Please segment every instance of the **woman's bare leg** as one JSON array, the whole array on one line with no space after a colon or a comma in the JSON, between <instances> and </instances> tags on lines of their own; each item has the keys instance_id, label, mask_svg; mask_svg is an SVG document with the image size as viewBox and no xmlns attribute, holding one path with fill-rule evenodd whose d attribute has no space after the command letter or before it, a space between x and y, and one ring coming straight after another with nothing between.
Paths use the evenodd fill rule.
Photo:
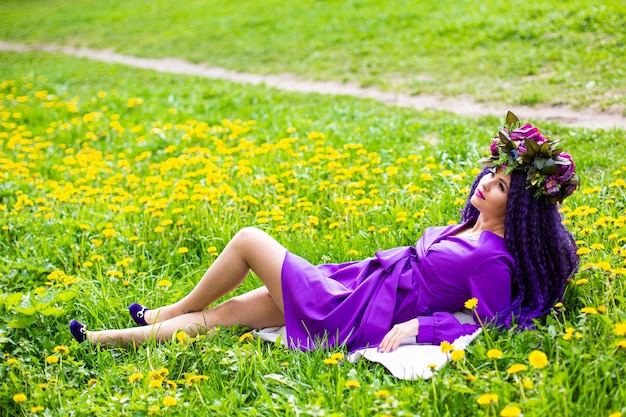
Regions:
<instances>
[{"instance_id":1,"label":"woman's bare leg","mask_svg":"<svg viewBox=\"0 0 626 417\"><path fill-rule=\"evenodd\" d=\"M228 300L210 309L181 315L149 326L114 330L97 331L93 332L87 331L86 336L90 343L106 346L118 346L122 347L134 344L140 344L147 340L152 339L159 342L169 340L180 330L184 331L192 336L203 333L217 326L222 327L228 327L239 324L249 328L257 328L284 325L284 313L277 305L273 297L266 287L261 287Z\"/></svg>"},{"instance_id":2,"label":"woman's bare leg","mask_svg":"<svg viewBox=\"0 0 626 417\"><path fill-rule=\"evenodd\" d=\"M227 294L239 286L251 269L265 285L278 308L283 311L281 276L282 265L286 254L286 249L272 237L258 229L249 227L241 230L236 234L190 293L176 303L156 309L146 311L144 317L147 323L151 324L165 321L183 314L202 311L222 296Z\"/></svg>"}]
</instances>

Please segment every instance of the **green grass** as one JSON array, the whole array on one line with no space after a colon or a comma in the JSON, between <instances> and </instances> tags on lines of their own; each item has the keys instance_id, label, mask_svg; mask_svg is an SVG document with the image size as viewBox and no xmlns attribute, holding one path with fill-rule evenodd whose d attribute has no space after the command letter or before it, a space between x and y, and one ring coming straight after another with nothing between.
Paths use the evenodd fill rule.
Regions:
<instances>
[{"instance_id":1,"label":"green grass","mask_svg":"<svg viewBox=\"0 0 626 417\"><path fill-rule=\"evenodd\" d=\"M626 9L620 0L598 2L593 0L528 2L491 0L483 2L465 1L445 2L430 0L417 3L404 0L331 2L327 1L211 1L193 0L182 3L171 0L102 2L91 0L77 2L68 0L13 0L0 3L0 39L30 43L55 43L114 50L126 54L148 57L176 57L252 73L293 73L309 79L346 81L412 94L468 95L480 101L532 105L544 103L625 111L626 62L624 56Z\"/></svg>"},{"instance_id":2,"label":"green grass","mask_svg":"<svg viewBox=\"0 0 626 417\"><path fill-rule=\"evenodd\" d=\"M565 304L534 332L490 331L471 344L464 359L450 364L429 381L397 381L381 366L363 361L330 366L323 361L341 350L304 354L244 337L246 329L223 329L209 336L128 350L95 350L72 341L66 326L71 317L81 319L94 329L132 325L125 306L136 300L154 306L174 301L190 289L237 229L251 225L267 230L291 250L314 262L344 261L366 257L378 249L414 243L424 228L455 220L478 160L502 120L491 118L470 119L444 113L416 112L367 100L286 93L266 88L155 73L42 53L14 54L0 54L0 311L0 344L4 355L0 364L0 409L3 415L27 415L39 405L50 415L158 415L175 414L330 416L373 415L499 415L506 405L518 405L526 416L604 416L626 410L624 385L626 350L618 345L623 339L625 289L624 164L622 155L609 149L621 149L624 132L566 128L553 124L542 125L543 133L566 139L565 147L574 155L583 186L563 207L567 223L584 249L583 268L567 288ZM546 353L549 365L541 370L530 367L528 356L536 348ZM486 393L498 394L497 404L481 405L476 400ZM515 362L530 368L512 376L505 372ZM487 358L487 349L500 349L504 357L496 360ZM260 285L253 276L239 291ZM158 286L160 280L171 280L172 286ZM347 381L358 381L359 387L346 386ZM192 383L193 376L209 377Z\"/></svg>"}]
</instances>

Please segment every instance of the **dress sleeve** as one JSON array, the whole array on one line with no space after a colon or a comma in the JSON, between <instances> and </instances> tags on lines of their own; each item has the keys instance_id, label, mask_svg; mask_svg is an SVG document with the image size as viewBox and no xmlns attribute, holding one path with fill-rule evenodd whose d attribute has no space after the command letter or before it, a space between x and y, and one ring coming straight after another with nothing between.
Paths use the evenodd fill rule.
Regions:
<instances>
[{"instance_id":1,"label":"dress sleeve","mask_svg":"<svg viewBox=\"0 0 626 417\"><path fill-rule=\"evenodd\" d=\"M494 321L498 312L504 310L511 300L511 283L512 265L510 259L504 256L488 258L478 266L469 278L469 298L476 298L478 303L474 312L475 316L479 317L481 322L486 325ZM435 312L430 316L418 316L419 326L417 342L422 343L439 344L443 341L452 342L460 336L472 333L482 326L479 322L469 323L464 320L460 320L449 312Z\"/></svg>"}]
</instances>

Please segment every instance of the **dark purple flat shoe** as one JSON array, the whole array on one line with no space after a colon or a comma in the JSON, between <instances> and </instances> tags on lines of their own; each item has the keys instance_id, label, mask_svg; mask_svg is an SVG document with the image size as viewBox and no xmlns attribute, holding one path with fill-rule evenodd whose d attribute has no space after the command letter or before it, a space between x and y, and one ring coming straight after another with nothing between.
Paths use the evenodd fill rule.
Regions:
<instances>
[{"instance_id":1,"label":"dark purple flat shoe","mask_svg":"<svg viewBox=\"0 0 626 417\"><path fill-rule=\"evenodd\" d=\"M75 320L72 320L70 323L69 328L70 326L70 331L74 338L80 343L84 342L86 339L86 326Z\"/></svg>"},{"instance_id":2,"label":"dark purple flat shoe","mask_svg":"<svg viewBox=\"0 0 626 417\"><path fill-rule=\"evenodd\" d=\"M128 308L130 314L132 318L136 323L136 324L140 326L144 326L148 325L144 318L144 313L150 309L136 303L132 303Z\"/></svg>"}]
</instances>

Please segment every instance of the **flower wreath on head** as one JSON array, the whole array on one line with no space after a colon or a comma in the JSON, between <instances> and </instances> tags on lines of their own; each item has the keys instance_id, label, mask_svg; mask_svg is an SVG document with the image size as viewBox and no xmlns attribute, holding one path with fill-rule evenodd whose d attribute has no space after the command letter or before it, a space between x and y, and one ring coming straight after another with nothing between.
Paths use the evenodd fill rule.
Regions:
<instances>
[{"instance_id":1,"label":"flower wreath on head","mask_svg":"<svg viewBox=\"0 0 626 417\"><path fill-rule=\"evenodd\" d=\"M521 125L520 121L510 110L506 117L506 125L493 140L490 149L491 155L480 160L483 165L503 167L507 174L515 170L525 171L527 175L526 180L528 189L535 190L534 197L538 198L544 196L545 200L552 204L561 203L567 197L572 194L579 184L579 178L575 172L575 163L570 155L557 148L558 140L550 141L549 137L544 137L537 128L530 124Z\"/></svg>"}]
</instances>

